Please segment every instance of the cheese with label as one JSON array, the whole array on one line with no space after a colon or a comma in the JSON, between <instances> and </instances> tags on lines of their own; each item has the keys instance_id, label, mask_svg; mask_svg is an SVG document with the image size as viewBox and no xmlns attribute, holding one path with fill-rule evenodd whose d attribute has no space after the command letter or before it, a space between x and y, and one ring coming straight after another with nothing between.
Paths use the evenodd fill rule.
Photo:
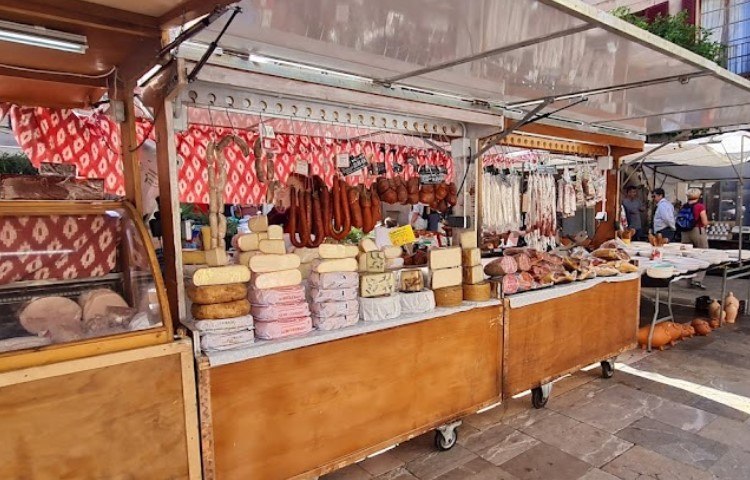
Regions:
<instances>
[{"instance_id":1,"label":"cheese with label","mask_svg":"<svg viewBox=\"0 0 750 480\"><path fill-rule=\"evenodd\" d=\"M227 265L229 262L228 256L226 250L223 248L218 248L205 251L206 264L213 267Z\"/></svg>"},{"instance_id":2,"label":"cheese with label","mask_svg":"<svg viewBox=\"0 0 750 480\"><path fill-rule=\"evenodd\" d=\"M267 235L269 240L283 240L284 236L283 228L279 225L268 225Z\"/></svg>"},{"instance_id":3,"label":"cheese with label","mask_svg":"<svg viewBox=\"0 0 750 480\"><path fill-rule=\"evenodd\" d=\"M204 333L210 333L214 332L219 333L226 333L244 330L252 330L253 326L253 319L251 315L246 315L246 316L224 319L202 320L196 321L186 320L185 322L188 326L192 325L197 331Z\"/></svg>"},{"instance_id":4,"label":"cheese with label","mask_svg":"<svg viewBox=\"0 0 750 480\"><path fill-rule=\"evenodd\" d=\"M482 265L478 265L472 266L467 266L463 267L463 283L468 284L476 284L484 281L485 279L484 271Z\"/></svg>"},{"instance_id":5,"label":"cheese with label","mask_svg":"<svg viewBox=\"0 0 750 480\"><path fill-rule=\"evenodd\" d=\"M300 264L298 268L300 270L303 280L307 280L311 275L313 272L311 263L306 263L304 264Z\"/></svg>"},{"instance_id":6,"label":"cheese with label","mask_svg":"<svg viewBox=\"0 0 750 480\"><path fill-rule=\"evenodd\" d=\"M336 302L353 300L357 299L357 295L358 293L357 288L335 289L323 289L316 287L310 287L308 296L308 300L312 303L319 302Z\"/></svg>"},{"instance_id":7,"label":"cheese with label","mask_svg":"<svg viewBox=\"0 0 750 480\"><path fill-rule=\"evenodd\" d=\"M250 271L248 267L243 265L230 265L228 266L200 268L193 273L193 284L197 286L218 285L237 283L247 283L250 279Z\"/></svg>"},{"instance_id":8,"label":"cheese with label","mask_svg":"<svg viewBox=\"0 0 750 480\"><path fill-rule=\"evenodd\" d=\"M425 290L423 291L399 295L401 306L401 311L403 315L410 315L424 313L434 310L436 306L434 292L431 290Z\"/></svg>"},{"instance_id":9,"label":"cheese with label","mask_svg":"<svg viewBox=\"0 0 750 480\"><path fill-rule=\"evenodd\" d=\"M409 269L401 272L400 283L400 290L403 292L418 292L424 290L424 280L422 271L419 269Z\"/></svg>"},{"instance_id":10,"label":"cheese with label","mask_svg":"<svg viewBox=\"0 0 750 480\"><path fill-rule=\"evenodd\" d=\"M252 315L256 322L269 321L281 321L310 315L310 310L306 301L294 304L274 305L253 305L251 311Z\"/></svg>"},{"instance_id":11,"label":"cheese with label","mask_svg":"<svg viewBox=\"0 0 750 480\"><path fill-rule=\"evenodd\" d=\"M430 269L435 270L446 269L456 267L460 267L462 259L461 250L459 247L446 247L444 248L440 248L432 249L429 253L429 265Z\"/></svg>"},{"instance_id":12,"label":"cheese with label","mask_svg":"<svg viewBox=\"0 0 750 480\"><path fill-rule=\"evenodd\" d=\"M473 248L469 249L464 249L462 252L462 265L466 267L469 266L475 266L481 264L481 250L477 248Z\"/></svg>"},{"instance_id":13,"label":"cheese with label","mask_svg":"<svg viewBox=\"0 0 750 480\"><path fill-rule=\"evenodd\" d=\"M273 254L262 254L253 256L249 262L249 267L252 273L265 273L296 269L300 266L300 260L298 256L291 254L285 254L281 255Z\"/></svg>"},{"instance_id":14,"label":"cheese with label","mask_svg":"<svg viewBox=\"0 0 750 480\"><path fill-rule=\"evenodd\" d=\"M365 258L365 271L371 273L381 273L385 272L385 256L383 252L377 251L371 251L363 254Z\"/></svg>"},{"instance_id":15,"label":"cheese with label","mask_svg":"<svg viewBox=\"0 0 750 480\"><path fill-rule=\"evenodd\" d=\"M359 247L361 251L366 253L369 252L378 250L377 244L373 240L368 238L363 238L359 243Z\"/></svg>"},{"instance_id":16,"label":"cheese with label","mask_svg":"<svg viewBox=\"0 0 750 480\"><path fill-rule=\"evenodd\" d=\"M459 245L464 249L473 249L478 247L477 240L477 232L472 230L470 231L464 231L459 234Z\"/></svg>"},{"instance_id":17,"label":"cheese with label","mask_svg":"<svg viewBox=\"0 0 750 480\"><path fill-rule=\"evenodd\" d=\"M251 346L254 342L255 336L253 330L241 330L228 332L212 333L201 336L200 344L203 351L208 352L216 352Z\"/></svg>"},{"instance_id":18,"label":"cheese with label","mask_svg":"<svg viewBox=\"0 0 750 480\"><path fill-rule=\"evenodd\" d=\"M314 272L319 273L346 272L358 272L358 261L354 258L342 258L344 259L317 260L312 263Z\"/></svg>"},{"instance_id":19,"label":"cheese with label","mask_svg":"<svg viewBox=\"0 0 750 480\"><path fill-rule=\"evenodd\" d=\"M312 330L312 320L309 316L281 322L259 322L255 324L255 334L256 338L270 340L308 333Z\"/></svg>"},{"instance_id":20,"label":"cheese with label","mask_svg":"<svg viewBox=\"0 0 750 480\"><path fill-rule=\"evenodd\" d=\"M358 247L354 245L332 244L321 244L318 248L319 254L322 259L341 259L356 258L359 252Z\"/></svg>"},{"instance_id":21,"label":"cheese with label","mask_svg":"<svg viewBox=\"0 0 750 480\"><path fill-rule=\"evenodd\" d=\"M248 298L253 305L265 305L288 304L306 302L304 286L300 285L286 287L269 289L251 289L248 293Z\"/></svg>"},{"instance_id":22,"label":"cheese with label","mask_svg":"<svg viewBox=\"0 0 750 480\"><path fill-rule=\"evenodd\" d=\"M364 322L371 322L382 321L397 318L402 314L401 309L400 294L396 294L388 297L372 298L360 298L360 316Z\"/></svg>"},{"instance_id":23,"label":"cheese with label","mask_svg":"<svg viewBox=\"0 0 750 480\"><path fill-rule=\"evenodd\" d=\"M300 257L300 262L303 264L307 264L312 262L316 259L320 258L318 248L306 248L296 248L293 253Z\"/></svg>"},{"instance_id":24,"label":"cheese with label","mask_svg":"<svg viewBox=\"0 0 750 480\"><path fill-rule=\"evenodd\" d=\"M460 286L463 280L461 266L457 267L438 270L433 270L431 273L431 289L434 290L454 286Z\"/></svg>"},{"instance_id":25,"label":"cheese with label","mask_svg":"<svg viewBox=\"0 0 750 480\"><path fill-rule=\"evenodd\" d=\"M205 251L201 250L183 250L182 255L182 260L184 265L197 265L206 264L206 256Z\"/></svg>"},{"instance_id":26,"label":"cheese with label","mask_svg":"<svg viewBox=\"0 0 750 480\"><path fill-rule=\"evenodd\" d=\"M284 287L297 285L301 283L302 279L301 273L297 268L292 270L288 270L276 272L253 274L251 282L253 287L259 289L267 289Z\"/></svg>"},{"instance_id":27,"label":"cheese with label","mask_svg":"<svg viewBox=\"0 0 750 480\"><path fill-rule=\"evenodd\" d=\"M259 249L259 244L261 240L267 239L267 233L263 232L261 233L257 233L239 234L234 236L232 240L233 246L237 249L244 252L255 251Z\"/></svg>"},{"instance_id":28,"label":"cheese with label","mask_svg":"<svg viewBox=\"0 0 750 480\"><path fill-rule=\"evenodd\" d=\"M286 248L285 244L283 240L274 240L266 239L264 240L260 240L259 244L259 248L262 253L269 254L273 254L282 255L286 253Z\"/></svg>"},{"instance_id":29,"label":"cheese with label","mask_svg":"<svg viewBox=\"0 0 750 480\"><path fill-rule=\"evenodd\" d=\"M211 232L211 228L208 226L202 226L200 230L201 241L203 250L209 250L211 247L211 239L212 237Z\"/></svg>"},{"instance_id":30,"label":"cheese with label","mask_svg":"<svg viewBox=\"0 0 750 480\"><path fill-rule=\"evenodd\" d=\"M404 258L398 257L400 258L389 258L391 259L386 258L385 263L386 270L396 270L404 268L405 262Z\"/></svg>"},{"instance_id":31,"label":"cheese with label","mask_svg":"<svg viewBox=\"0 0 750 480\"><path fill-rule=\"evenodd\" d=\"M310 305L310 309L314 317L315 316L325 318L343 316L358 315L359 311L359 302L356 300L348 300L350 301L332 302L315 302Z\"/></svg>"},{"instance_id":32,"label":"cheese with label","mask_svg":"<svg viewBox=\"0 0 750 480\"><path fill-rule=\"evenodd\" d=\"M317 329L323 331L328 331L343 328L354 325L359 322L359 312L355 313L357 314L331 317L318 317L314 315L312 316L313 326Z\"/></svg>"},{"instance_id":33,"label":"cheese with label","mask_svg":"<svg viewBox=\"0 0 750 480\"><path fill-rule=\"evenodd\" d=\"M364 298L369 298L393 294L395 283L394 273L388 272L386 273L381 273L365 274L360 277L360 296Z\"/></svg>"},{"instance_id":34,"label":"cheese with label","mask_svg":"<svg viewBox=\"0 0 750 480\"><path fill-rule=\"evenodd\" d=\"M265 255L261 252L256 250L256 251L243 252L239 252L237 256L237 264L242 265L249 266L249 262L254 256L261 255Z\"/></svg>"},{"instance_id":35,"label":"cheese with label","mask_svg":"<svg viewBox=\"0 0 750 480\"><path fill-rule=\"evenodd\" d=\"M400 258L402 254L402 250L401 247L391 246L387 246L382 249L386 259L393 259Z\"/></svg>"},{"instance_id":36,"label":"cheese with label","mask_svg":"<svg viewBox=\"0 0 750 480\"><path fill-rule=\"evenodd\" d=\"M262 232L266 232L269 230L268 217L265 215L261 215L259 216L253 217L248 220L248 227L251 232L257 233Z\"/></svg>"},{"instance_id":37,"label":"cheese with label","mask_svg":"<svg viewBox=\"0 0 750 480\"><path fill-rule=\"evenodd\" d=\"M321 274L317 273L313 273L310 275L309 282L310 286L317 287L321 289L356 289L359 285L359 275L355 272L337 272L333 273L325 273Z\"/></svg>"}]
</instances>

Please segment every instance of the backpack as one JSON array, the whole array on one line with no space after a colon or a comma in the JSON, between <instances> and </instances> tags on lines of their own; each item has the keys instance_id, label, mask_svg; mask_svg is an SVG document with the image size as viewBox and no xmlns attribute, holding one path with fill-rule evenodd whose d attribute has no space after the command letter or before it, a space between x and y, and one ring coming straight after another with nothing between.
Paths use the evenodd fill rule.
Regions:
<instances>
[{"instance_id":1,"label":"backpack","mask_svg":"<svg viewBox=\"0 0 750 480\"><path fill-rule=\"evenodd\" d=\"M692 230L696 225L696 219L694 213L694 205L687 203L682 206L677 215L675 220L676 228L678 232L688 232Z\"/></svg>"}]
</instances>

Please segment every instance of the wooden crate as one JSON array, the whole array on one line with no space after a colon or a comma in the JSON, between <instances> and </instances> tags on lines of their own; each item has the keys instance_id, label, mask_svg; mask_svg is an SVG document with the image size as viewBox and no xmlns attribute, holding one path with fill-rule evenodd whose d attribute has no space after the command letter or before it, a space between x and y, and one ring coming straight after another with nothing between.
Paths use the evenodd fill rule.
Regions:
<instances>
[{"instance_id":1,"label":"wooden crate","mask_svg":"<svg viewBox=\"0 0 750 480\"><path fill-rule=\"evenodd\" d=\"M362 459L367 455L410 438L498 401L500 397L501 336L502 320L501 306L494 306L290 351L215 368L204 367L199 373L200 381L205 478L222 480L255 478L267 480L314 477ZM205 397L210 402L207 410L203 401Z\"/></svg>"},{"instance_id":2,"label":"wooden crate","mask_svg":"<svg viewBox=\"0 0 750 480\"><path fill-rule=\"evenodd\" d=\"M193 354L189 341L179 342L42 366L0 374L0 422L2 426L0 456L0 478L7 479L176 479L201 479L200 458Z\"/></svg>"},{"instance_id":3,"label":"wooden crate","mask_svg":"<svg viewBox=\"0 0 750 480\"><path fill-rule=\"evenodd\" d=\"M640 287L639 278L629 281L600 284L592 288L570 295L518 308L510 308L508 299L504 309L504 339L503 398L509 398L516 394L535 387L599 361L610 358L635 347L639 319Z\"/></svg>"}]
</instances>

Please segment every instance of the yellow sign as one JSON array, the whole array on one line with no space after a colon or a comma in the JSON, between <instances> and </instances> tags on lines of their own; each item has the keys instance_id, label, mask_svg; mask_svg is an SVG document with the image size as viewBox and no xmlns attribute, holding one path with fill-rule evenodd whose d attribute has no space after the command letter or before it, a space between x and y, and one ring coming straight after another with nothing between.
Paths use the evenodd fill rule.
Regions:
<instances>
[{"instance_id":1,"label":"yellow sign","mask_svg":"<svg viewBox=\"0 0 750 480\"><path fill-rule=\"evenodd\" d=\"M413 243L416 239L414 232L411 225L407 225L400 227L394 228L389 231L389 237L393 245L399 247L408 244Z\"/></svg>"}]
</instances>

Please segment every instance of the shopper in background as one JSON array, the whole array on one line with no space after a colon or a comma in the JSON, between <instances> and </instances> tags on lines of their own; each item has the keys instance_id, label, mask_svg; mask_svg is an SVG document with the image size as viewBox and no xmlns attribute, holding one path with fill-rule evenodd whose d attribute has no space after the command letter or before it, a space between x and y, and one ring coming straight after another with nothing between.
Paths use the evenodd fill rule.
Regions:
<instances>
[{"instance_id":1,"label":"shopper in background","mask_svg":"<svg viewBox=\"0 0 750 480\"><path fill-rule=\"evenodd\" d=\"M691 244L696 248L709 248L707 231L707 227L709 223L705 206L700 202L701 190L697 188L690 188L687 192L687 202L683 205L678 213L676 220L676 226L681 235L681 242L687 244ZM702 282L705 276L705 272L700 272L691 280L690 285L697 288L706 289Z\"/></svg>"},{"instance_id":2,"label":"shopper in background","mask_svg":"<svg viewBox=\"0 0 750 480\"><path fill-rule=\"evenodd\" d=\"M643 233L642 214L646 212L646 208L640 198L638 198L638 188L634 186L628 186L626 189L626 195L622 202L626 215L628 228L636 230L634 240L643 240Z\"/></svg>"},{"instance_id":3,"label":"shopper in background","mask_svg":"<svg viewBox=\"0 0 750 480\"><path fill-rule=\"evenodd\" d=\"M676 225L675 222L674 205L666 199L664 189L660 188L656 188L653 192L653 198L656 203L656 210L654 215L653 230L655 235L661 234L663 238L667 239L670 243L675 240Z\"/></svg>"}]
</instances>

